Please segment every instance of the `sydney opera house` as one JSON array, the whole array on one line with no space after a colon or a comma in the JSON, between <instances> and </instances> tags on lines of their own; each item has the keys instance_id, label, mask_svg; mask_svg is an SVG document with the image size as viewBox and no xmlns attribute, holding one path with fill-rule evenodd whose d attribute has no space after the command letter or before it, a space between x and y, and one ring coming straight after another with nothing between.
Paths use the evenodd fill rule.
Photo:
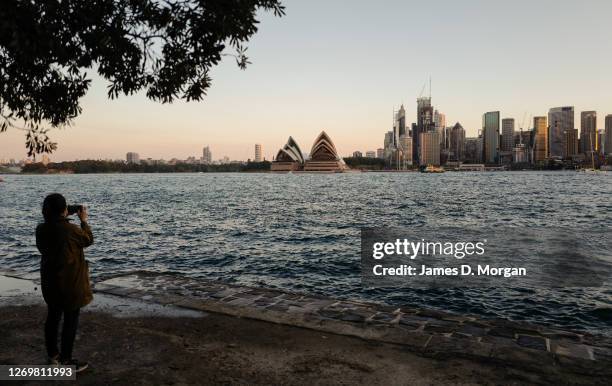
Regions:
<instances>
[{"instance_id":1,"label":"sydney opera house","mask_svg":"<svg viewBox=\"0 0 612 386\"><path fill-rule=\"evenodd\" d=\"M279 150L271 166L271 171L282 172L291 172L295 171L312 172L343 172L349 169L339 155L335 147L329 136L324 131L319 134L312 147L309 159L305 159L296 141L290 136L286 145Z\"/></svg>"}]
</instances>

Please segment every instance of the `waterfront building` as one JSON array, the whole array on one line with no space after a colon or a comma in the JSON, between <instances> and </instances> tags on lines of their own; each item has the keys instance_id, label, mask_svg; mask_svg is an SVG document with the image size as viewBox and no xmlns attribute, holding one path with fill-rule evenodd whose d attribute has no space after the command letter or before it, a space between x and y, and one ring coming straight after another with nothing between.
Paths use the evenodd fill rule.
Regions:
<instances>
[{"instance_id":1,"label":"waterfront building","mask_svg":"<svg viewBox=\"0 0 612 386\"><path fill-rule=\"evenodd\" d=\"M212 153L209 147L210 146L207 146L203 148L202 164L212 164Z\"/></svg>"},{"instance_id":2,"label":"waterfront building","mask_svg":"<svg viewBox=\"0 0 612 386\"><path fill-rule=\"evenodd\" d=\"M523 132L522 127L519 132L514 134L515 142L512 153L512 163L530 163L530 131Z\"/></svg>"},{"instance_id":3,"label":"waterfront building","mask_svg":"<svg viewBox=\"0 0 612 386\"><path fill-rule=\"evenodd\" d=\"M548 118L548 123L549 127L548 134L548 146L549 158L560 158L564 157L567 149L565 144L566 136L566 131L575 129L574 120L574 106L566 106L564 107L557 107L549 109Z\"/></svg>"},{"instance_id":4,"label":"waterfront building","mask_svg":"<svg viewBox=\"0 0 612 386\"><path fill-rule=\"evenodd\" d=\"M310 154L310 159L305 162L304 167L304 171L331 172L341 172L347 170L348 168L342 159L338 155L337 151L330 137L323 130L313 144Z\"/></svg>"},{"instance_id":5,"label":"waterfront building","mask_svg":"<svg viewBox=\"0 0 612 386\"><path fill-rule=\"evenodd\" d=\"M596 153L599 154L604 154L604 148L605 142L604 144L605 138L604 131L602 130L598 130L597 132Z\"/></svg>"},{"instance_id":6,"label":"waterfront building","mask_svg":"<svg viewBox=\"0 0 612 386\"><path fill-rule=\"evenodd\" d=\"M417 122L412 132L413 144L413 160L419 165L420 149L420 142L421 134L435 129L433 119L433 107L431 103L431 97L421 97L417 99Z\"/></svg>"},{"instance_id":7,"label":"waterfront building","mask_svg":"<svg viewBox=\"0 0 612 386\"><path fill-rule=\"evenodd\" d=\"M482 122L483 132L482 130L483 140L483 160L485 164L497 164L499 161L499 147L500 125L500 111L494 111L483 114Z\"/></svg>"},{"instance_id":8,"label":"waterfront building","mask_svg":"<svg viewBox=\"0 0 612 386\"><path fill-rule=\"evenodd\" d=\"M607 154L612 154L612 114L605 116L605 142L604 147L606 155Z\"/></svg>"},{"instance_id":9,"label":"waterfront building","mask_svg":"<svg viewBox=\"0 0 612 386\"><path fill-rule=\"evenodd\" d=\"M564 133L565 137L564 142L564 146L563 159L571 159L579 153L578 144L578 130L573 128L571 129L567 129Z\"/></svg>"},{"instance_id":10,"label":"waterfront building","mask_svg":"<svg viewBox=\"0 0 612 386\"><path fill-rule=\"evenodd\" d=\"M540 116L538 117L534 117L535 143L534 150L534 160L536 163L540 162L544 162L548 157L548 137L547 116Z\"/></svg>"},{"instance_id":11,"label":"waterfront building","mask_svg":"<svg viewBox=\"0 0 612 386\"><path fill-rule=\"evenodd\" d=\"M446 146L447 142L446 131L446 116L442 113L437 110L434 110L434 128L439 134L441 142L441 150L449 148Z\"/></svg>"},{"instance_id":12,"label":"waterfront building","mask_svg":"<svg viewBox=\"0 0 612 386\"><path fill-rule=\"evenodd\" d=\"M524 144L520 143L513 148L512 155L512 162L516 164L527 163L529 162L528 152L526 147Z\"/></svg>"},{"instance_id":13,"label":"waterfront building","mask_svg":"<svg viewBox=\"0 0 612 386\"><path fill-rule=\"evenodd\" d=\"M293 171L302 169L305 161L304 157L300 148L295 140L290 136L286 144L278 152L271 165L271 171Z\"/></svg>"},{"instance_id":14,"label":"waterfront building","mask_svg":"<svg viewBox=\"0 0 612 386\"><path fill-rule=\"evenodd\" d=\"M360 151L354 151L352 155L352 157L356 158L360 158L363 157L363 153Z\"/></svg>"},{"instance_id":15,"label":"waterfront building","mask_svg":"<svg viewBox=\"0 0 612 386\"><path fill-rule=\"evenodd\" d=\"M263 161L262 150L262 145L260 144L255 144L255 152L254 161L257 162L261 162Z\"/></svg>"},{"instance_id":16,"label":"waterfront building","mask_svg":"<svg viewBox=\"0 0 612 386\"><path fill-rule=\"evenodd\" d=\"M366 158L376 158L376 152L374 151L366 151Z\"/></svg>"},{"instance_id":17,"label":"waterfront building","mask_svg":"<svg viewBox=\"0 0 612 386\"><path fill-rule=\"evenodd\" d=\"M376 158L382 159L386 158L384 156L384 149L382 148L378 148L376 152Z\"/></svg>"},{"instance_id":18,"label":"waterfront building","mask_svg":"<svg viewBox=\"0 0 612 386\"><path fill-rule=\"evenodd\" d=\"M448 151L449 149L449 160L454 161L463 161L465 157L465 131L461 124L458 121L450 130Z\"/></svg>"},{"instance_id":19,"label":"waterfront building","mask_svg":"<svg viewBox=\"0 0 612 386\"><path fill-rule=\"evenodd\" d=\"M596 111L582 111L581 115L580 150L581 153L588 154L592 151L596 151L596 139L597 119L597 115Z\"/></svg>"},{"instance_id":20,"label":"waterfront building","mask_svg":"<svg viewBox=\"0 0 612 386\"><path fill-rule=\"evenodd\" d=\"M472 164L477 164L482 162L482 141L480 137L469 137L465 139L465 147L464 162Z\"/></svg>"},{"instance_id":21,"label":"waterfront building","mask_svg":"<svg viewBox=\"0 0 612 386\"><path fill-rule=\"evenodd\" d=\"M139 154L135 152L128 152L126 155L126 160L128 164L139 164L140 162Z\"/></svg>"},{"instance_id":22,"label":"waterfront building","mask_svg":"<svg viewBox=\"0 0 612 386\"><path fill-rule=\"evenodd\" d=\"M400 165L399 165L401 169L405 169L409 166L413 165L413 157L412 153L413 149L413 138L406 134L400 137L400 145L398 149L399 153L399 159Z\"/></svg>"},{"instance_id":23,"label":"waterfront building","mask_svg":"<svg viewBox=\"0 0 612 386\"><path fill-rule=\"evenodd\" d=\"M514 134L515 120L512 118L503 118L502 121L502 126L500 143L499 158L499 163L505 164L509 164L513 162L514 154Z\"/></svg>"},{"instance_id":24,"label":"waterfront building","mask_svg":"<svg viewBox=\"0 0 612 386\"><path fill-rule=\"evenodd\" d=\"M399 141L400 137L406 134L406 115L403 103L400 108L397 112L394 117L393 134L393 144L396 149L399 145Z\"/></svg>"},{"instance_id":25,"label":"waterfront building","mask_svg":"<svg viewBox=\"0 0 612 386\"><path fill-rule=\"evenodd\" d=\"M515 120L512 118L502 118L501 151L512 151L514 146L514 140Z\"/></svg>"},{"instance_id":26,"label":"waterfront building","mask_svg":"<svg viewBox=\"0 0 612 386\"><path fill-rule=\"evenodd\" d=\"M438 132L434 130L432 130L425 132L420 133L420 148L421 154L419 155L420 165L423 166L431 165L438 166L440 165L440 137Z\"/></svg>"},{"instance_id":27,"label":"waterfront building","mask_svg":"<svg viewBox=\"0 0 612 386\"><path fill-rule=\"evenodd\" d=\"M444 133L444 139L443 141L444 143L442 147L444 149L450 149L451 145L451 136L452 130L454 126L449 126L445 128Z\"/></svg>"},{"instance_id":28,"label":"waterfront building","mask_svg":"<svg viewBox=\"0 0 612 386\"><path fill-rule=\"evenodd\" d=\"M521 130L519 132L515 132L515 136L514 140L515 144L516 145L520 143L524 144L527 149L528 149L532 148L533 144L533 138L532 140L533 134L533 130L530 129L528 130L519 129Z\"/></svg>"},{"instance_id":29,"label":"waterfront building","mask_svg":"<svg viewBox=\"0 0 612 386\"><path fill-rule=\"evenodd\" d=\"M388 160L390 160L392 156L394 149L394 138L393 140L394 132L392 131L388 131L390 132L385 133L384 146L384 158Z\"/></svg>"}]
</instances>

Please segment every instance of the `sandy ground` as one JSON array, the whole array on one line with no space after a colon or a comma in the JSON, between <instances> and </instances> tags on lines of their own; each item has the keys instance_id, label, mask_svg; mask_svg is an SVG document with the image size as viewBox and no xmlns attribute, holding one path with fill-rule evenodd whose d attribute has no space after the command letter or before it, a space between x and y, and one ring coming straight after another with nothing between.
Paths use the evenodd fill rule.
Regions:
<instances>
[{"instance_id":1,"label":"sandy ground","mask_svg":"<svg viewBox=\"0 0 612 386\"><path fill-rule=\"evenodd\" d=\"M333 385L431 385L464 384L476 385L501 384L505 385L546 384L605 384L604 380L569 374L536 374L493 364L453 358L443 360L422 357L402 346L368 341L357 338L323 333L312 330L211 313L204 313L164 306L118 297L97 294L92 304L83 310L75 348L74 357L90 362L90 368L78 376L78 384L87 385L127 384L134 385L232 384ZM43 329L46 310L36 283L0 276L0 364L46 364Z\"/></svg>"}]
</instances>

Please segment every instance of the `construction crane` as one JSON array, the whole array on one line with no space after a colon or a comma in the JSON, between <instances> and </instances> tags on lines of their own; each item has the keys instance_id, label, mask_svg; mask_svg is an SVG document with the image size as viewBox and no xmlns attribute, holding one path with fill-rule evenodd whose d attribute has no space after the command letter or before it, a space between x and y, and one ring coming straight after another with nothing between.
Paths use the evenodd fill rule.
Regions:
<instances>
[{"instance_id":1,"label":"construction crane","mask_svg":"<svg viewBox=\"0 0 612 386\"><path fill-rule=\"evenodd\" d=\"M426 81L423 85L423 86L419 95L419 99L420 98L422 97L425 90L426 84L427 84Z\"/></svg>"},{"instance_id":2,"label":"construction crane","mask_svg":"<svg viewBox=\"0 0 612 386\"><path fill-rule=\"evenodd\" d=\"M427 85L427 81L425 81L421 90L420 95L419 93L419 98L421 98L422 97L424 92ZM429 78L429 97L431 100L431 75Z\"/></svg>"}]
</instances>

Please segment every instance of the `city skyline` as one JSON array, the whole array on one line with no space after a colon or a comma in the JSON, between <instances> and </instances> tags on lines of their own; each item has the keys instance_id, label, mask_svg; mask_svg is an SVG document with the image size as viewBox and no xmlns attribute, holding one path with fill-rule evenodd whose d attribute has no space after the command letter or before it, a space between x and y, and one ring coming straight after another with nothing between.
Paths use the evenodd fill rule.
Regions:
<instances>
[{"instance_id":1,"label":"city skyline","mask_svg":"<svg viewBox=\"0 0 612 386\"><path fill-rule=\"evenodd\" d=\"M213 86L204 102L161 105L148 101L140 94L111 101L106 98L106 83L94 76L91 89L82 102L83 113L70 128L51 131L51 137L59 143L59 150L50 155L53 160L124 158L127 152L137 152L143 157L171 159L201 154L201 147L207 143L216 154L243 160L253 157L253 144L261 143L265 159L271 159L289 131L305 147L316 133L325 130L333 136L341 155L350 155L354 150L373 151L383 147L382 135L392 129L392 109L405 104L407 126L416 121L416 100L431 75L433 106L446 115L447 128L460 121L468 137L475 137L481 128L482 113L500 110L500 118L514 118L517 131L523 117L548 116L553 107L574 106L575 128L580 129L580 111L598 111L598 130L604 130L604 119L611 111L612 75L608 69L612 53L605 49L612 27L606 18L612 11L612 3L601 1L570 4L542 1L535 4L524 1L494 5L484 1L440 2L433 13L430 4L390 2L384 7L365 2L350 2L349 13L344 3L286 1L287 16L279 19L263 13L259 31L248 47L253 64L241 72L232 60L225 60L213 72ZM0 135L0 158L25 158L23 131L10 130ZM555 23L541 29L540 21L545 20L553 5L555 9ZM563 52L562 60L550 60L543 52ZM581 52L595 52L591 60L585 61ZM312 20L317 20L316 28L312 29Z\"/></svg>"}]
</instances>

